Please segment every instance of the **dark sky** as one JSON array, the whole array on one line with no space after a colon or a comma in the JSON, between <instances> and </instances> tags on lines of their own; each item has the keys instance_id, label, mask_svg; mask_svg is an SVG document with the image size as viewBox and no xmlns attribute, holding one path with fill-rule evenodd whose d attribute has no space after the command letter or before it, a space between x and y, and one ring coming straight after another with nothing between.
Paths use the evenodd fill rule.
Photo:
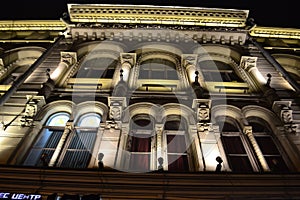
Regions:
<instances>
[{"instance_id":1,"label":"dark sky","mask_svg":"<svg viewBox=\"0 0 300 200\"><path fill-rule=\"evenodd\" d=\"M59 19L62 15L62 13L67 11L67 3L82 3L115 4L113 3L122 4L147 5L178 6L186 6L198 7L219 8L242 9L249 10L249 17L254 18L257 25L262 26L269 26L293 28L300 28L300 14L299 7L296 0L242 0L47 0L7 0L4 5L1 5L0 20L23 19Z\"/></svg>"}]
</instances>

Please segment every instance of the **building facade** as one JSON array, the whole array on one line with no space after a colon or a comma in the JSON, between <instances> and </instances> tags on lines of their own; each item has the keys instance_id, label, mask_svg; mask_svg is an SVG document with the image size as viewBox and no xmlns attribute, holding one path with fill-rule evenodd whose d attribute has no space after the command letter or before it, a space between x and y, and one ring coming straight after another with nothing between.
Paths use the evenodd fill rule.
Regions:
<instances>
[{"instance_id":1,"label":"building facade","mask_svg":"<svg viewBox=\"0 0 300 200\"><path fill-rule=\"evenodd\" d=\"M300 30L290 28L262 27L256 25L248 16L249 10L152 6L85 4L67 4L68 12L56 21L40 20L0 21L0 126L0 199L210 199L300 199L300 84Z\"/></svg>"}]
</instances>

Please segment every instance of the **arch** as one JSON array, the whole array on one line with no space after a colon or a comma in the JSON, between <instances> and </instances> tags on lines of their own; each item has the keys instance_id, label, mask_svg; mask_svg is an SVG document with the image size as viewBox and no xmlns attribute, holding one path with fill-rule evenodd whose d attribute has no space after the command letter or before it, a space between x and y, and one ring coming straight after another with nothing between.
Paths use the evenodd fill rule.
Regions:
<instances>
[{"instance_id":1,"label":"arch","mask_svg":"<svg viewBox=\"0 0 300 200\"><path fill-rule=\"evenodd\" d=\"M2 58L4 66L0 71L0 81L3 81L3 84L11 84L12 79L15 79L25 72L28 68L30 66L42 55L45 50L44 48L36 46L30 46L26 47L21 47L9 50L5 52Z\"/></svg>"},{"instance_id":2,"label":"arch","mask_svg":"<svg viewBox=\"0 0 300 200\"><path fill-rule=\"evenodd\" d=\"M71 101L65 100L60 100L58 101L50 102L40 109L36 115L35 118L36 121L41 121L42 124L44 124L47 118L55 113L61 112L65 112L71 114L74 108L75 108L75 104Z\"/></svg>"},{"instance_id":3,"label":"arch","mask_svg":"<svg viewBox=\"0 0 300 200\"><path fill-rule=\"evenodd\" d=\"M240 108L236 107L237 106L227 105L217 105L213 107L212 106L211 113L212 122L215 123L216 123L216 119L219 117L230 117L237 121L239 123L238 125L243 128L246 122L243 114Z\"/></svg>"},{"instance_id":4,"label":"arch","mask_svg":"<svg viewBox=\"0 0 300 200\"><path fill-rule=\"evenodd\" d=\"M300 81L300 56L293 55L287 54L272 54L272 55L278 63L280 63L285 70L292 75L293 79L294 77L296 81Z\"/></svg>"},{"instance_id":5,"label":"arch","mask_svg":"<svg viewBox=\"0 0 300 200\"><path fill-rule=\"evenodd\" d=\"M94 41L92 42L88 42L82 43L76 47L77 56L79 59L83 57L83 56L94 52L101 51L116 52L123 53L125 48L125 47L123 44L115 42L107 41Z\"/></svg>"},{"instance_id":6,"label":"arch","mask_svg":"<svg viewBox=\"0 0 300 200\"><path fill-rule=\"evenodd\" d=\"M187 124L195 125L197 123L196 120L195 112L192 109L185 105L174 103L169 103L162 105L162 106L160 110L163 121L167 119L168 116L177 115L181 116L182 117L186 120Z\"/></svg>"},{"instance_id":7,"label":"arch","mask_svg":"<svg viewBox=\"0 0 300 200\"><path fill-rule=\"evenodd\" d=\"M103 122L107 121L106 120L106 118L109 108L104 103L95 101L88 101L80 103L76 106L76 108L73 113L74 117L74 121L76 122L78 121L80 117L87 113L95 113L100 115L102 119L100 120Z\"/></svg>"},{"instance_id":8,"label":"arch","mask_svg":"<svg viewBox=\"0 0 300 200\"><path fill-rule=\"evenodd\" d=\"M29 46L25 47L20 47L12 49L9 50L4 52L3 58L4 66L9 65L13 63L19 62L20 63L25 60L34 58L36 59L41 56L46 49L42 47L34 46Z\"/></svg>"},{"instance_id":9,"label":"arch","mask_svg":"<svg viewBox=\"0 0 300 200\"><path fill-rule=\"evenodd\" d=\"M135 116L141 114L149 115L155 119L157 121L161 121L161 117L159 117L159 106L155 104L146 102L139 102L141 103L136 103L129 106L124 110L124 115L123 120L124 123L128 123L130 119L131 119Z\"/></svg>"},{"instance_id":10,"label":"arch","mask_svg":"<svg viewBox=\"0 0 300 200\"><path fill-rule=\"evenodd\" d=\"M247 105L249 106L245 106L242 108L242 112L245 118L254 117L260 118L266 121L271 127L274 133L278 132L277 131L277 126L283 125L282 124L282 123L275 113L266 108L260 106L254 105Z\"/></svg>"},{"instance_id":11,"label":"arch","mask_svg":"<svg viewBox=\"0 0 300 200\"><path fill-rule=\"evenodd\" d=\"M135 46L133 50L138 54L143 54L151 52L159 51L172 53L180 57L182 53L182 50L177 46L169 44L157 43L154 43L150 44L141 44L137 46Z\"/></svg>"},{"instance_id":12,"label":"arch","mask_svg":"<svg viewBox=\"0 0 300 200\"><path fill-rule=\"evenodd\" d=\"M241 52L235 48L229 46L216 44L212 45L213 44L205 45L207 44L203 44L199 47L196 47L193 51L194 54L198 54L199 55L204 54L213 55L217 52L219 53L217 54L224 56L222 57L227 57L232 59L237 63L239 63L242 55L241 56L242 52Z\"/></svg>"},{"instance_id":13,"label":"arch","mask_svg":"<svg viewBox=\"0 0 300 200\"><path fill-rule=\"evenodd\" d=\"M99 114L95 113L85 113L84 115L80 116L77 123L76 122L77 126L82 127L89 127L98 128L100 124L101 120L101 116Z\"/></svg>"}]
</instances>

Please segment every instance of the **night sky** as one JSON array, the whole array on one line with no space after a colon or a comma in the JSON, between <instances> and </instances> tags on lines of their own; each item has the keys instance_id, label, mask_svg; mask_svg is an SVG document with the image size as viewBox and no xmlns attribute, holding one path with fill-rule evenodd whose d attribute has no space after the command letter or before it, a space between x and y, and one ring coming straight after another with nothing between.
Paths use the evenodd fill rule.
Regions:
<instances>
[{"instance_id":1,"label":"night sky","mask_svg":"<svg viewBox=\"0 0 300 200\"><path fill-rule=\"evenodd\" d=\"M145 5L179 6L203 7L214 8L219 8L242 9L249 10L249 17L254 18L256 24L260 26L269 26L293 28L300 28L300 10L296 0L285 0L283 1L273 0L274 1L266 0L196 0L47 0L11 0L5 1L5 5L1 5L0 20L23 19L31 19L35 20L40 19L59 19L63 13L67 11L67 3L87 3L110 4L122 4Z\"/></svg>"}]
</instances>

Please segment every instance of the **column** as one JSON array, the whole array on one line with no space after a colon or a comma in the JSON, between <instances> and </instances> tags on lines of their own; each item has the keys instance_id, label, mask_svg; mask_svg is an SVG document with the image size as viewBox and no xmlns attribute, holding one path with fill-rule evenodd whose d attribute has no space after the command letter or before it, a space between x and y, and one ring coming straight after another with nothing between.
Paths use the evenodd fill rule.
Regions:
<instances>
[{"instance_id":1,"label":"column","mask_svg":"<svg viewBox=\"0 0 300 200\"><path fill-rule=\"evenodd\" d=\"M121 67L123 71L123 80L126 82L128 82L128 80L131 68L135 65L136 61L136 54L134 53L122 53L120 54L121 62Z\"/></svg>"},{"instance_id":2,"label":"column","mask_svg":"<svg viewBox=\"0 0 300 200\"><path fill-rule=\"evenodd\" d=\"M244 134L249 138L250 142L254 149L255 153L257 156L260 163L263 168L264 171L270 171L269 167L265 159L263 154L260 149L254 136L252 130L252 126L244 126L243 131Z\"/></svg>"},{"instance_id":3,"label":"column","mask_svg":"<svg viewBox=\"0 0 300 200\"><path fill-rule=\"evenodd\" d=\"M195 71L197 71L196 67L197 65L197 55L195 54L182 54L181 60L183 68L186 69L187 75L190 83L191 85L194 81L195 83Z\"/></svg>"},{"instance_id":4,"label":"column","mask_svg":"<svg viewBox=\"0 0 300 200\"><path fill-rule=\"evenodd\" d=\"M56 163L59 158L60 155L65 145L65 143L68 137L73 130L74 130L73 121L68 121L66 124L64 131L57 146L49 163L49 167L53 167Z\"/></svg>"}]
</instances>

